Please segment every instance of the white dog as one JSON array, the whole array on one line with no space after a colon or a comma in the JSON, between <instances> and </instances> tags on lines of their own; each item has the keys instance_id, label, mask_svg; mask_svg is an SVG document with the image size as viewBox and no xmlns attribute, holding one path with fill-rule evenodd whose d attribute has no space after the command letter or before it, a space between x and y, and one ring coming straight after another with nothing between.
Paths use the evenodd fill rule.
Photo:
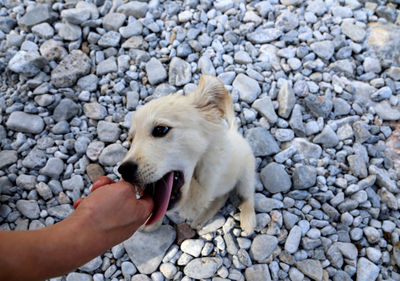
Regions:
<instances>
[{"instance_id":1,"label":"white dog","mask_svg":"<svg viewBox=\"0 0 400 281\"><path fill-rule=\"evenodd\" d=\"M190 221L192 227L199 228L216 214L226 201L231 191L235 188L242 202L239 207L241 211L240 218L241 228L247 233L252 233L256 223L254 208L254 177L255 161L251 148L247 142L238 132L235 123L231 97L220 80L213 76L205 75L200 78L200 83L193 93L186 96L174 94L153 100L136 111L133 117L129 134L131 145L118 170L124 179L142 188L153 196L155 203L153 214L143 230L151 231L160 225L167 210L177 210L180 216Z\"/></svg>"}]
</instances>

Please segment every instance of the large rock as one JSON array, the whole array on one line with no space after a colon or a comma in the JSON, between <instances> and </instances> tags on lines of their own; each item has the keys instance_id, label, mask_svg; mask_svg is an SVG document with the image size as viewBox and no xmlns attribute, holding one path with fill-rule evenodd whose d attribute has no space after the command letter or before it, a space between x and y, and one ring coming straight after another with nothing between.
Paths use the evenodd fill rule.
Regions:
<instances>
[{"instance_id":1,"label":"large rock","mask_svg":"<svg viewBox=\"0 0 400 281\"><path fill-rule=\"evenodd\" d=\"M40 71L47 63L46 59L42 57L39 53L35 51L29 52L22 50L16 53L11 59L8 64L9 69L15 72L23 75L29 77L33 76L39 73Z\"/></svg>"},{"instance_id":2,"label":"large rock","mask_svg":"<svg viewBox=\"0 0 400 281\"><path fill-rule=\"evenodd\" d=\"M237 76L233 82L233 88L237 90L239 93L240 98L244 101L248 103L252 103L258 96L261 92L261 89L257 81L241 73Z\"/></svg>"},{"instance_id":3,"label":"large rock","mask_svg":"<svg viewBox=\"0 0 400 281\"><path fill-rule=\"evenodd\" d=\"M78 78L85 75L89 73L91 66L90 59L86 54L79 50L73 50L70 54L63 59L60 63L51 73L51 81L53 85L59 88L64 87L70 87L74 85Z\"/></svg>"},{"instance_id":4,"label":"large rock","mask_svg":"<svg viewBox=\"0 0 400 281\"><path fill-rule=\"evenodd\" d=\"M198 258L194 259L187 264L184 269L184 272L186 276L196 279L200 279L209 278L213 277L218 269L222 264L222 259L218 257L205 257L203 258Z\"/></svg>"},{"instance_id":5,"label":"large rock","mask_svg":"<svg viewBox=\"0 0 400 281\"><path fill-rule=\"evenodd\" d=\"M136 1L131 1L118 7L117 12L125 14L127 16L132 16L138 19L139 18L145 17L146 13L148 9L148 4L144 2Z\"/></svg>"},{"instance_id":6,"label":"large rock","mask_svg":"<svg viewBox=\"0 0 400 281\"><path fill-rule=\"evenodd\" d=\"M166 225L161 225L156 231L149 233L145 233L138 231L131 237L123 243L124 247L130 258L137 268L140 273L146 274L150 274L156 271L162 260L167 250L171 245L175 239L176 235L175 231L172 226Z\"/></svg>"},{"instance_id":7,"label":"large rock","mask_svg":"<svg viewBox=\"0 0 400 281\"><path fill-rule=\"evenodd\" d=\"M362 257L358 260L357 267L357 276L356 280L359 281L370 281L375 280L378 276L380 269L379 267L367 259L363 257Z\"/></svg>"},{"instance_id":8,"label":"large rock","mask_svg":"<svg viewBox=\"0 0 400 281\"><path fill-rule=\"evenodd\" d=\"M255 127L257 128L252 128L247 131L246 134L246 138L248 141L252 149L255 156L267 156L272 155L280 151L279 145L277 143L272 135L265 129L260 127Z\"/></svg>"},{"instance_id":9,"label":"large rock","mask_svg":"<svg viewBox=\"0 0 400 281\"><path fill-rule=\"evenodd\" d=\"M40 116L26 113L21 111L15 111L10 114L10 115L6 123L6 125L8 129L21 132L26 133L38 134L42 132L44 128L44 124L43 120Z\"/></svg>"},{"instance_id":10,"label":"large rock","mask_svg":"<svg viewBox=\"0 0 400 281\"><path fill-rule=\"evenodd\" d=\"M43 22L48 21L51 17L51 7L48 5L39 5L25 13L25 15L18 20L18 25L29 27L37 24Z\"/></svg>"},{"instance_id":11,"label":"large rock","mask_svg":"<svg viewBox=\"0 0 400 281\"><path fill-rule=\"evenodd\" d=\"M286 192L290 189L292 184L290 177L287 173L282 165L272 162L262 169L260 176L261 176L261 180L264 186L269 192L273 193Z\"/></svg>"}]
</instances>

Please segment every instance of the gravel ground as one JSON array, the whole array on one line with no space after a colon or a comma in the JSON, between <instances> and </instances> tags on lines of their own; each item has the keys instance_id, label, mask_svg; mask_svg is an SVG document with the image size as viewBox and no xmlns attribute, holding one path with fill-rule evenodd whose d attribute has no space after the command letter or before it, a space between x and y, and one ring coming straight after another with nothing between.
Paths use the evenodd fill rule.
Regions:
<instances>
[{"instance_id":1,"label":"gravel ground","mask_svg":"<svg viewBox=\"0 0 400 281\"><path fill-rule=\"evenodd\" d=\"M71 214L73 201L88 194L91 181L102 173L117 180L116 166L128 148L127 132L133 112L149 100L173 92L190 93L202 73L217 75L231 92L240 129L251 144L257 159L256 203L257 231L247 237L239 228L237 202L232 198L212 221L190 239L181 242L177 217L168 217L158 231L148 234L139 233L70 274L53 280L81 281L88 280L210 280L214 281L233 280L346 280L368 281L377 280L400 280L399 204L400 132L400 80L399 1L317 0L308 1L290 0L248 1L243 0L127 1L93 0L56 2L44 1L0 0L0 146L0 229L36 229L55 223ZM143 243L153 246L144 251L138 246Z\"/></svg>"}]
</instances>

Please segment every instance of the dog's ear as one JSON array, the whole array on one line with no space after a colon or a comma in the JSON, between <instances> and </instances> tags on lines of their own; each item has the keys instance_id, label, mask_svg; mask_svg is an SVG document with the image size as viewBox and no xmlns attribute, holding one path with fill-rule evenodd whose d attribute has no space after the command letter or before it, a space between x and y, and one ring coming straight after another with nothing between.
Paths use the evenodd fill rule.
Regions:
<instances>
[{"instance_id":1,"label":"dog's ear","mask_svg":"<svg viewBox=\"0 0 400 281\"><path fill-rule=\"evenodd\" d=\"M192 101L196 108L205 113L206 118L212 121L216 121L216 119L224 119L228 122L229 126L232 126L234 120L233 115L232 100L230 94L226 90L224 85L221 80L214 76L210 75L202 75L200 79L200 83L193 93L189 94Z\"/></svg>"}]
</instances>

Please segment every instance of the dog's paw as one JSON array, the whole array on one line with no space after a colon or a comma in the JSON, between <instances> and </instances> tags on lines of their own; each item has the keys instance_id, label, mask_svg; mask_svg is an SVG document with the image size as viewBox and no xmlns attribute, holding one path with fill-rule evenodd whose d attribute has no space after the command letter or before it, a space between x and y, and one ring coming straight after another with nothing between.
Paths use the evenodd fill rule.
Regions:
<instances>
[{"instance_id":1,"label":"dog's paw","mask_svg":"<svg viewBox=\"0 0 400 281\"><path fill-rule=\"evenodd\" d=\"M256 217L254 212L248 214L244 214L243 211L240 215L240 223L242 230L248 234L249 235L253 233L256 226Z\"/></svg>"},{"instance_id":2,"label":"dog's paw","mask_svg":"<svg viewBox=\"0 0 400 281\"><path fill-rule=\"evenodd\" d=\"M241 228L249 235L253 233L256 226L256 217L254 209L252 202L246 201L241 205L240 222Z\"/></svg>"}]
</instances>

